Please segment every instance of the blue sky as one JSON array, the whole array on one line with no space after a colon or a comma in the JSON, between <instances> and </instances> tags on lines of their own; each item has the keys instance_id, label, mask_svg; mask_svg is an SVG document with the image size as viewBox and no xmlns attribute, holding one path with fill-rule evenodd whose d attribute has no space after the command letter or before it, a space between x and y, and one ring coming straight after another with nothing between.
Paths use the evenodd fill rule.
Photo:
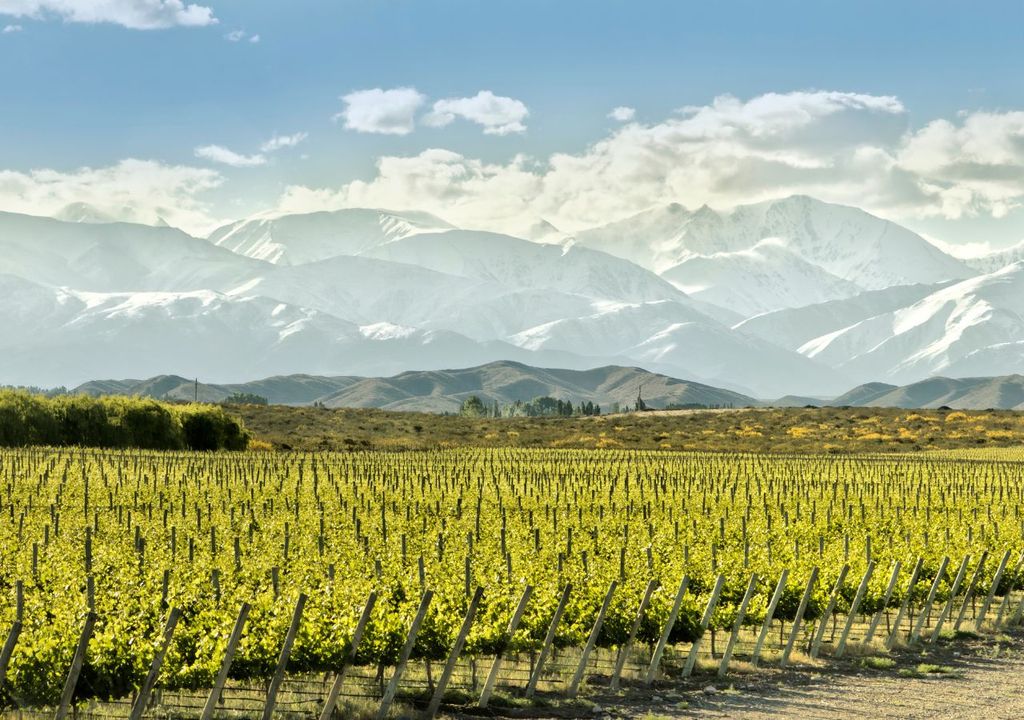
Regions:
<instances>
[{"instance_id":1,"label":"blue sky","mask_svg":"<svg viewBox=\"0 0 1024 720\"><path fill-rule=\"evenodd\" d=\"M501 228L542 215L572 229L668 199L726 205L796 190L861 204L947 242L1006 245L1024 238L1024 118L1024 2L692 2L392 0L262 2L258 0L112 0L0 0L0 62L4 108L0 116L0 209L48 211L64 199L109 200L112 212L133 182L121 162L135 158L159 183L182 183L163 196L131 198L141 220L148 205L182 204L180 223L190 228L273 207L352 204L358 199L415 204L478 225L502 213ZM782 137L766 141L762 126L743 124L745 151L730 148L724 163L743 164L744 181L696 170L693 188L663 177L665 190L615 203L602 216L602 189L583 200L550 190L572 178L549 175L551 156L562 153L579 161L578 172L614 172L613 164L594 159L594 144L616 142L618 157L659 147L658 129L680 117L679 108L714 108L715 99L730 95L742 105L765 95L813 91L896 99L898 107L845 99L809 125L798 120L808 107L784 103L793 120ZM360 90L414 88L419 98L408 134L384 133L347 121L344 97ZM513 119L514 129L495 132L479 120L480 92L490 92ZM422 187L421 174L471 174L490 189ZM845 167L843 178L809 181L792 182L792 168L818 164ZM413 180L378 182L380 158L422 159L416 170L396 161L392 173L418 173ZM773 155L787 157L759 183L748 183L751 152L762 165L770 142ZM502 191L536 193L537 200L514 210L498 207ZM735 114L717 112L711 137L735 133ZM260 147L276 136L294 137L295 145L262 153ZM887 190L869 198L854 185L877 186L883 164ZM891 162L863 164L866 147L882 149ZM938 122L947 124L915 140L910 161L907 138ZM977 137L1002 136L1000 147L977 150ZM444 116L434 103L461 99L455 113ZM618 105L635 110L625 122L607 116ZM196 152L212 146L231 151L234 157ZM623 150L632 125L639 144ZM704 148L701 163L724 151ZM980 176L964 168L986 166Z\"/></svg>"}]
</instances>

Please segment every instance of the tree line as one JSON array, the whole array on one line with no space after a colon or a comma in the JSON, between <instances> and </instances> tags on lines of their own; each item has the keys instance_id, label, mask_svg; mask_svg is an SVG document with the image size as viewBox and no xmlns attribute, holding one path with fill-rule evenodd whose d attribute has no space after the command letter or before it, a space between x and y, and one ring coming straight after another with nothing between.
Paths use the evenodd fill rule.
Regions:
<instances>
[{"instance_id":1,"label":"tree line","mask_svg":"<svg viewBox=\"0 0 1024 720\"><path fill-rule=\"evenodd\" d=\"M140 397L65 395L49 397L20 390L0 390L0 446L15 447L35 445L174 450L244 450L248 445L250 437L241 420L230 415L220 406L204 404L171 404Z\"/></svg>"},{"instance_id":2,"label":"tree line","mask_svg":"<svg viewBox=\"0 0 1024 720\"><path fill-rule=\"evenodd\" d=\"M459 414L468 417L564 417L601 415L601 406L590 401L580 401L575 405L570 401L547 396L538 397L526 402L518 400L513 403L502 406L496 400L489 404L473 394L462 403Z\"/></svg>"}]
</instances>

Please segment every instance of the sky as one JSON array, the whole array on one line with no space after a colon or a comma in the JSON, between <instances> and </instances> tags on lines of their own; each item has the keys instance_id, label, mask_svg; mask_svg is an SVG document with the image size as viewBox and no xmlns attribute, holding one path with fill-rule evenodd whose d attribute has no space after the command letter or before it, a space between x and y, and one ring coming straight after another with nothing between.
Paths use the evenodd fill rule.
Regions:
<instances>
[{"instance_id":1,"label":"sky","mask_svg":"<svg viewBox=\"0 0 1024 720\"><path fill-rule=\"evenodd\" d=\"M51 215L80 201L111 217L142 222L165 221L200 235L225 222L260 212L308 211L363 206L426 210L464 226L523 233L542 218L567 233L619 219L664 202L721 208L799 193L860 207L900 222L960 254L1007 247L1024 239L1024 1L1006 2L671 1L563 0L289 0L0 0L0 210Z\"/></svg>"}]
</instances>

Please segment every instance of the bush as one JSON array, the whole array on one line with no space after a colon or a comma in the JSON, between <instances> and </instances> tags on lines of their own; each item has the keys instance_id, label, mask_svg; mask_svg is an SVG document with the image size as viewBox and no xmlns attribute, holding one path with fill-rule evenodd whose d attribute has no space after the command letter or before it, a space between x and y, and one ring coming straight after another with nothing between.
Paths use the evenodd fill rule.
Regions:
<instances>
[{"instance_id":1,"label":"bush","mask_svg":"<svg viewBox=\"0 0 1024 720\"><path fill-rule=\"evenodd\" d=\"M92 398L83 395L49 398L24 391L0 390L0 446L18 446L37 445L176 450L181 449L204 450L245 450L250 438L241 420L227 414L222 407L202 404L174 405L143 398L109 397Z\"/></svg>"}]
</instances>

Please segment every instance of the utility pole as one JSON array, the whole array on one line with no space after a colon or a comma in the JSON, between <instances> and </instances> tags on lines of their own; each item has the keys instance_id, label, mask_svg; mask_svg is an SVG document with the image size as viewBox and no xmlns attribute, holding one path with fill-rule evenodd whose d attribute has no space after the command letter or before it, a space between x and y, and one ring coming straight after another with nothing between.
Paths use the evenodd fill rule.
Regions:
<instances>
[{"instance_id":1,"label":"utility pole","mask_svg":"<svg viewBox=\"0 0 1024 720\"><path fill-rule=\"evenodd\" d=\"M194 387L194 402L198 404L198 378L195 378Z\"/></svg>"}]
</instances>

